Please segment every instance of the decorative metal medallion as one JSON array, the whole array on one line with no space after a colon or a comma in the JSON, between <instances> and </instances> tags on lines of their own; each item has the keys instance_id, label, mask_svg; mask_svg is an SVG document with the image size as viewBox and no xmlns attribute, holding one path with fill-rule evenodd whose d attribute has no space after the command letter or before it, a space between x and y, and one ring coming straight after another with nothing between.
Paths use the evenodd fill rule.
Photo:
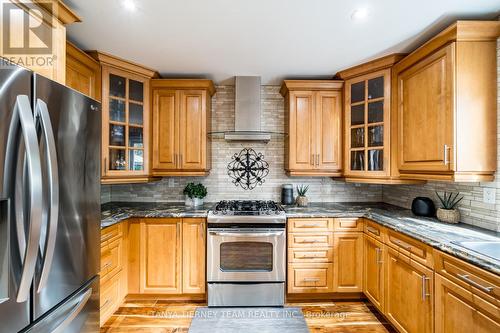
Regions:
<instances>
[{"instance_id":1,"label":"decorative metal medallion","mask_svg":"<svg viewBox=\"0 0 500 333\"><path fill-rule=\"evenodd\" d=\"M257 185L261 185L265 182L264 178L269 174L269 164L264 159L264 155L256 152L250 148L244 148L243 150L233 156L231 161L228 165L228 175L233 179L232 181L235 186L240 186L246 190L253 190Z\"/></svg>"}]
</instances>

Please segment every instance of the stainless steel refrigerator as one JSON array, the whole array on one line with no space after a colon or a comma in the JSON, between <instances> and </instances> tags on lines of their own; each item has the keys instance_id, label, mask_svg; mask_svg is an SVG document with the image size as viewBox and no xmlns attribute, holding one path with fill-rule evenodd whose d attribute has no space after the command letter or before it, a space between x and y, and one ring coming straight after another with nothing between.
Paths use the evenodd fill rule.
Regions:
<instances>
[{"instance_id":1,"label":"stainless steel refrigerator","mask_svg":"<svg viewBox=\"0 0 500 333\"><path fill-rule=\"evenodd\" d=\"M99 284L98 275L100 244L100 158L101 116L99 103L73 90L20 67L8 63L0 59L0 333L26 332L47 333L99 332Z\"/></svg>"}]
</instances>

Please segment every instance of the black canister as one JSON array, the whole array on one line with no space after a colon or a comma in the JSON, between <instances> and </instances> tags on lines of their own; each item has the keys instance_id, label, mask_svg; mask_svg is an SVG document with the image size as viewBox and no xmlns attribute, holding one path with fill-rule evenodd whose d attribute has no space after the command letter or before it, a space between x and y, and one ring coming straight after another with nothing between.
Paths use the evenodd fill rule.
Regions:
<instances>
[{"instance_id":1,"label":"black canister","mask_svg":"<svg viewBox=\"0 0 500 333\"><path fill-rule=\"evenodd\" d=\"M284 184L282 187L281 199L281 203L284 205L293 205L295 201L294 198L293 189L293 185L291 184Z\"/></svg>"},{"instance_id":2,"label":"black canister","mask_svg":"<svg viewBox=\"0 0 500 333\"><path fill-rule=\"evenodd\" d=\"M414 214L418 216L430 217L434 217L436 211L434 203L430 198L426 197L417 197L413 200L411 209L413 213Z\"/></svg>"}]
</instances>

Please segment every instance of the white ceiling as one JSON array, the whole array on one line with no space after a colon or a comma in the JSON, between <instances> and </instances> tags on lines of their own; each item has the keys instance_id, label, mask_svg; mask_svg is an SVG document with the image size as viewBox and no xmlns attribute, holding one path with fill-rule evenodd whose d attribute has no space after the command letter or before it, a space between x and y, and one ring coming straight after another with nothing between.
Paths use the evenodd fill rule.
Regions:
<instances>
[{"instance_id":1,"label":"white ceiling","mask_svg":"<svg viewBox=\"0 0 500 333\"><path fill-rule=\"evenodd\" d=\"M178 77L207 77L219 83L227 83L236 75L261 75L263 84L279 84L283 78L331 78L337 71L373 58L395 52L410 51L430 36L456 19L479 18L493 19L499 15L500 0L272 0L134 0L137 6L136 12L129 12L122 5L123 0L65 0L82 17L83 23L71 25L68 30L69 39L84 49L104 51L155 69L165 76ZM351 21L351 13L358 8L369 8L369 16L363 21Z\"/></svg>"}]
</instances>

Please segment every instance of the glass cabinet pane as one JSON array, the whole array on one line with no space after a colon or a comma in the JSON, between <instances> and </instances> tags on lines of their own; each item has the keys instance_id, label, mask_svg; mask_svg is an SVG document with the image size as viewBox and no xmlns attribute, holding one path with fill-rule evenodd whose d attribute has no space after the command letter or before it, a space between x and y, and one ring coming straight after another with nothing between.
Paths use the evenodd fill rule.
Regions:
<instances>
[{"instance_id":1,"label":"glass cabinet pane","mask_svg":"<svg viewBox=\"0 0 500 333\"><path fill-rule=\"evenodd\" d=\"M143 87L143 83L138 81L133 80L129 80L129 99L134 101L143 102L143 91L144 91Z\"/></svg>"},{"instance_id":2,"label":"glass cabinet pane","mask_svg":"<svg viewBox=\"0 0 500 333\"><path fill-rule=\"evenodd\" d=\"M139 104L133 103L129 103L129 123L131 124L142 125L143 123L143 106Z\"/></svg>"},{"instance_id":3,"label":"glass cabinet pane","mask_svg":"<svg viewBox=\"0 0 500 333\"><path fill-rule=\"evenodd\" d=\"M377 98L384 97L384 77L382 76L369 80L368 83L368 99L373 99Z\"/></svg>"},{"instance_id":4,"label":"glass cabinet pane","mask_svg":"<svg viewBox=\"0 0 500 333\"><path fill-rule=\"evenodd\" d=\"M109 104L110 120L113 121L120 122L124 122L126 121L125 108L125 104L123 101L111 98Z\"/></svg>"},{"instance_id":5,"label":"glass cabinet pane","mask_svg":"<svg viewBox=\"0 0 500 333\"><path fill-rule=\"evenodd\" d=\"M379 126L373 126L368 128L368 146L371 147L383 146L384 140L383 136L384 136L383 130L383 126L381 125Z\"/></svg>"},{"instance_id":6,"label":"glass cabinet pane","mask_svg":"<svg viewBox=\"0 0 500 333\"><path fill-rule=\"evenodd\" d=\"M351 131L351 148L359 148L364 147L364 128L352 128Z\"/></svg>"},{"instance_id":7,"label":"glass cabinet pane","mask_svg":"<svg viewBox=\"0 0 500 333\"><path fill-rule=\"evenodd\" d=\"M126 92L126 79L122 77L116 75L110 74L109 79L109 92L110 96L125 98Z\"/></svg>"},{"instance_id":8,"label":"glass cabinet pane","mask_svg":"<svg viewBox=\"0 0 500 333\"><path fill-rule=\"evenodd\" d=\"M364 124L365 121L364 116L364 112L365 106L364 104L360 104L362 105L351 106L351 126Z\"/></svg>"},{"instance_id":9,"label":"glass cabinet pane","mask_svg":"<svg viewBox=\"0 0 500 333\"><path fill-rule=\"evenodd\" d=\"M364 101L365 97L365 82L363 81L351 85L351 103L354 103Z\"/></svg>"},{"instance_id":10,"label":"glass cabinet pane","mask_svg":"<svg viewBox=\"0 0 500 333\"><path fill-rule=\"evenodd\" d=\"M141 171L144 169L144 165L143 150L130 150L129 153L129 170L136 171Z\"/></svg>"},{"instance_id":11,"label":"glass cabinet pane","mask_svg":"<svg viewBox=\"0 0 500 333\"><path fill-rule=\"evenodd\" d=\"M124 170L126 169L126 165L125 150L123 149L110 149L109 168L111 170Z\"/></svg>"},{"instance_id":12,"label":"glass cabinet pane","mask_svg":"<svg viewBox=\"0 0 500 333\"><path fill-rule=\"evenodd\" d=\"M131 127L133 126L129 127L129 147L136 148L143 148L143 129L139 127Z\"/></svg>"},{"instance_id":13,"label":"glass cabinet pane","mask_svg":"<svg viewBox=\"0 0 500 333\"><path fill-rule=\"evenodd\" d=\"M109 144L112 146L125 146L125 126L121 125L110 124L109 139Z\"/></svg>"},{"instance_id":14,"label":"glass cabinet pane","mask_svg":"<svg viewBox=\"0 0 500 333\"><path fill-rule=\"evenodd\" d=\"M383 101L380 101L376 102L368 103L368 123L384 122L384 106Z\"/></svg>"},{"instance_id":15,"label":"glass cabinet pane","mask_svg":"<svg viewBox=\"0 0 500 333\"><path fill-rule=\"evenodd\" d=\"M368 150L368 170L371 171L383 171L383 150Z\"/></svg>"},{"instance_id":16,"label":"glass cabinet pane","mask_svg":"<svg viewBox=\"0 0 500 333\"><path fill-rule=\"evenodd\" d=\"M363 151L351 151L351 170L354 170L363 171L365 167L364 166L364 158L365 152Z\"/></svg>"}]
</instances>

